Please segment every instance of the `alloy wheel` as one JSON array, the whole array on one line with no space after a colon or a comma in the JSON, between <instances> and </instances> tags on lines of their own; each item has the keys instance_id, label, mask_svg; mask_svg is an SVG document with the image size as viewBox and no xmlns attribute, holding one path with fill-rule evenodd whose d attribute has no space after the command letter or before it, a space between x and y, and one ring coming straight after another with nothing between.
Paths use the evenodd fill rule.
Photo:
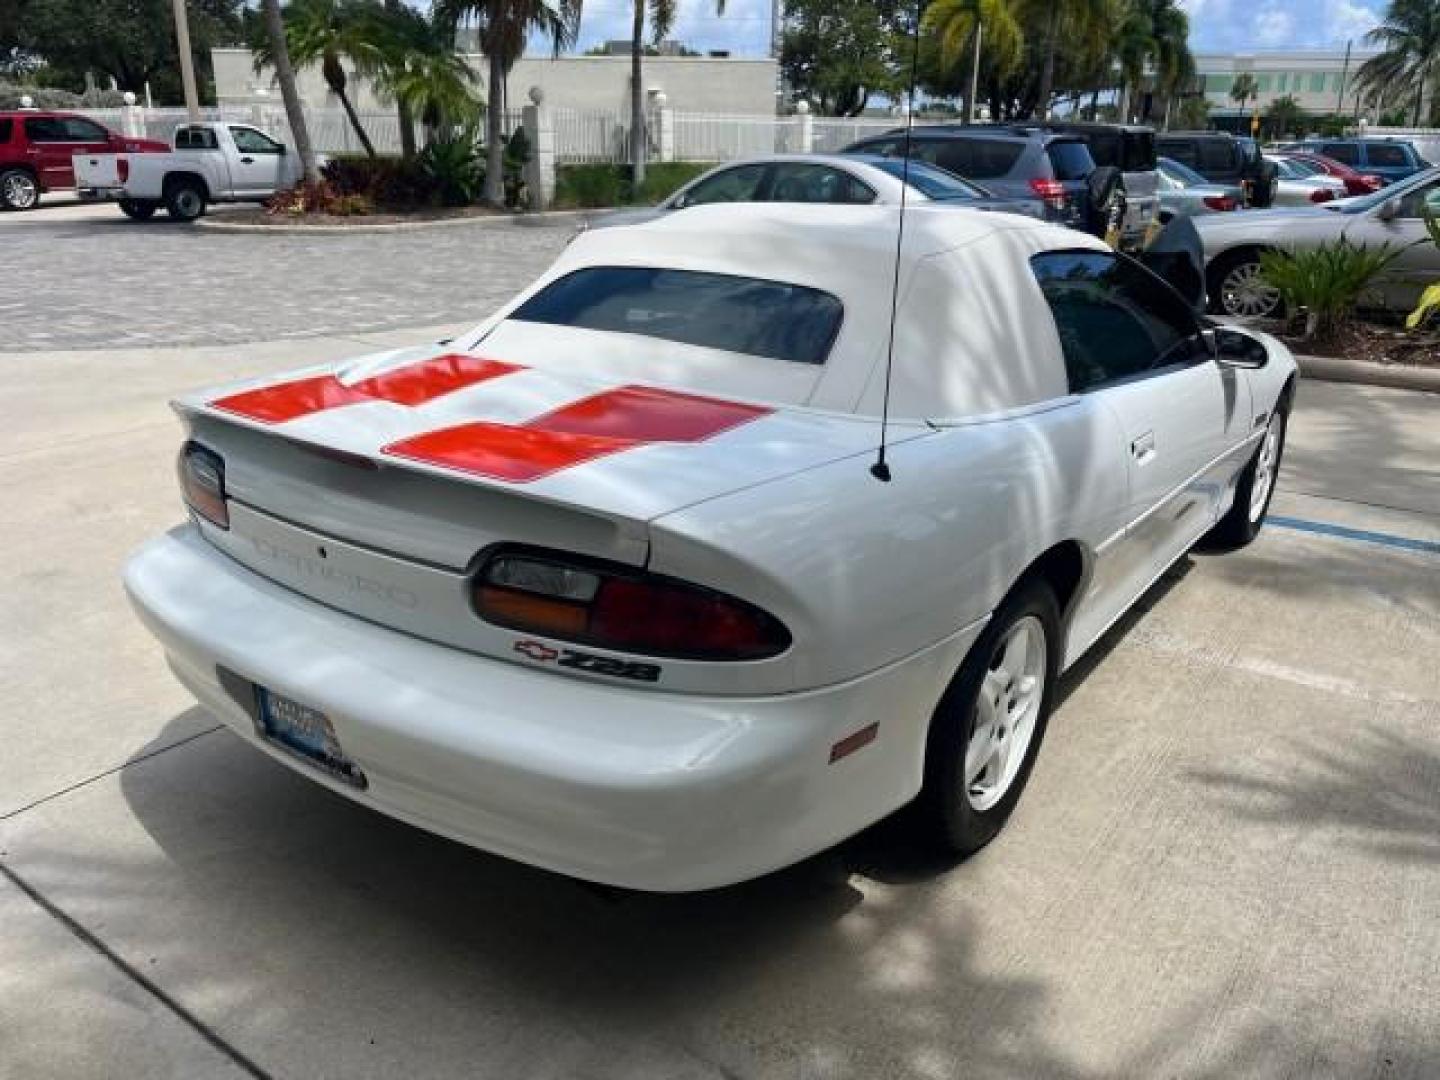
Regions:
<instances>
[{"instance_id":1,"label":"alloy wheel","mask_svg":"<svg viewBox=\"0 0 1440 1080\"><path fill-rule=\"evenodd\" d=\"M1282 418L1278 412L1270 421L1256 458L1254 476L1251 487L1250 504L1248 510L1251 522L1258 522L1265 512L1276 477L1279 456Z\"/></svg>"},{"instance_id":2,"label":"alloy wheel","mask_svg":"<svg viewBox=\"0 0 1440 1080\"><path fill-rule=\"evenodd\" d=\"M981 684L972 731L966 748L963 775L966 797L974 810L982 813L999 803L1008 793L1018 775L1035 732L1042 705L1048 668L1047 644L1044 626L1039 617L1028 615L1018 620L998 643Z\"/></svg>"},{"instance_id":3,"label":"alloy wheel","mask_svg":"<svg viewBox=\"0 0 1440 1080\"><path fill-rule=\"evenodd\" d=\"M38 197L38 188L34 179L24 172L15 171L10 173L4 177L3 197L7 205L16 210L25 210L34 207Z\"/></svg>"},{"instance_id":4,"label":"alloy wheel","mask_svg":"<svg viewBox=\"0 0 1440 1080\"><path fill-rule=\"evenodd\" d=\"M1279 306L1281 298L1279 291L1263 279L1259 262L1243 262L1233 267L1225 274L1221 284L1221 304L1226 314L1241 317L1262 317L1272 314Z\"/></svg>"}]
</instances>

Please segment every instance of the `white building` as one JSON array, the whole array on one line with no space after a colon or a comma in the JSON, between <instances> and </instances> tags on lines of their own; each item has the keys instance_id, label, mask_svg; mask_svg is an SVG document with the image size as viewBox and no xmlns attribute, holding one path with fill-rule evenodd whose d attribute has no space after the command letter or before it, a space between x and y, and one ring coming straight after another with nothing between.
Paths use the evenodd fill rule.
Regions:
<instances>
[{"instance_id":1,"label":"white building","mask_svg":"<svg viewBox=\"0 0 1440 1080\"><path fill-rule=\"evenodd\" d=\"M773 58L693 57L657 56L645 58L643 72L647 91L662 90L676 112L774 116L776 109L777 64ZM552 59L547 56L521 58L507 79L509 108L519 109L531 87L540 87L549 106L560 109L622 113L630 108L630 58L626 56L568 56ZM249 49L216 47L212 52L217 99L220 105L239 105L279 99L270 68L255 73ZM339 108L339 103L325 83L317 65L296 73L302 100L312 108ZM349 95L359 111L378 111L392 107L378 99L365 81L352 77ZM466 56L479 75L482 93L490 100L485 88L486 64L482 55Z\"/></svg>"},{"instance_id":2,"label":"white building","mask_svg":"<svg viewBox=\"0 0 1440 1080\"><path fill-rule=\"evenodd\" d=\"M1248 114L1257 106L1262 111L1278 98L1291 95L1305 112L1318 114L1339 112L1353 115L1357 109L1355 78L1357 71L1365 61L1376 54L1374 50L1352 49L1347 65L1344 49L1321 51L1276 51L1241 53L1196 53L1195 58L1197 79L1214 116ZM1248 72L1255 80L1258 97L1242 107L1230 96L1237 77ZM1368 97L1362 104L1369 106Z\"/></svg>"}]
</instances>

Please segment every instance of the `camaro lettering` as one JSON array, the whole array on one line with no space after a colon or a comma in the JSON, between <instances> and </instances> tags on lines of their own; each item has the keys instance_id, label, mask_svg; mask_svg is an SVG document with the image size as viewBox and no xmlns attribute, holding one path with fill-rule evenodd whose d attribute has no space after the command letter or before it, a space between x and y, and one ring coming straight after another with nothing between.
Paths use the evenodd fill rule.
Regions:
<instances>
[{"instance_id":1,"label":"camaro lettering","mask_svg":"<svg viewBox=\"0 0 1440 1080\"><path fill-rule=\"evenodd\" d=\"M515 642L513 646L514 651L532 660L544 663L555 662L558 666L618 678L648 682L658 682L662 669L659 665L596 655L570 649L557 650L539 642L527 639Z\"/></svg>"},{"instance_id":2,"label":"camaro lettering","mask_svg":"<svg viewBox=\"0 0 1440 1080\"><path fill-rule=\"evenodd\" d=\"M357 596L369 598L408 610L417 608L420 604L417 595L406 589L338 569L328 562L292 551L260 538L250 538L257 555L287 568L295 577L308 578L337 586Z\"/></svg>"}]
</instances>

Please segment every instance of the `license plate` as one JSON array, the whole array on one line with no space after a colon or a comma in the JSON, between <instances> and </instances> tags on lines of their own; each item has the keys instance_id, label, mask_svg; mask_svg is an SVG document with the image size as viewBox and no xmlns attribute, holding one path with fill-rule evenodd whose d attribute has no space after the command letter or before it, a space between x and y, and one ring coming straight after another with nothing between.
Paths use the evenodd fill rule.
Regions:
<instances>
[{"instance_id":1,"label":"license plate","mask_svg":"<svg viewBox=\"0 0 1440 1080\"><path fill-rule=\"evenodd\" d=\"M324 713L256 685L257 715L257 729L262 737L293 755L301 758L330 775L356 787L363 788L368 784L362 770L342 751L331 721Z\"/></svg>"}]
</instances>

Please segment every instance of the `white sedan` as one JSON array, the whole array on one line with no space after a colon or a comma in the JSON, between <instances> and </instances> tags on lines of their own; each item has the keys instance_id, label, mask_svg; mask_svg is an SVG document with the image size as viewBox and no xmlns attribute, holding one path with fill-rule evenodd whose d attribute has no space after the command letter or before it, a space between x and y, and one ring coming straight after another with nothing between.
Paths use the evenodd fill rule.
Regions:
<instances>
[{"instance_id":1,"label":"white sedan","mask_svg":"<svg viewBox=\"0 0 1440 1080\"><path fill-rule=\"evenodd\" d=\"M577 877L649 890L686 891L733 883L799 861L918 799L917 821L946 849L967 854L991 840L1017 803L1040 745L1057 678L1197 539L1243 544L1261 527L1280 460L1296 369L1286 349L1268 336L1204 324L1163 281L1087 236L1016 215L916 208L905 217L892 363L886 360L898 213L891 207L722 205L580 236L548 272L489 320L444 347L410 349L210 390L176 403L188 430L178 469L191 520L137 551L124 572L127 591L182 683L243 738L334 791L432 832Z\"/></svg>"}]
</instances>

